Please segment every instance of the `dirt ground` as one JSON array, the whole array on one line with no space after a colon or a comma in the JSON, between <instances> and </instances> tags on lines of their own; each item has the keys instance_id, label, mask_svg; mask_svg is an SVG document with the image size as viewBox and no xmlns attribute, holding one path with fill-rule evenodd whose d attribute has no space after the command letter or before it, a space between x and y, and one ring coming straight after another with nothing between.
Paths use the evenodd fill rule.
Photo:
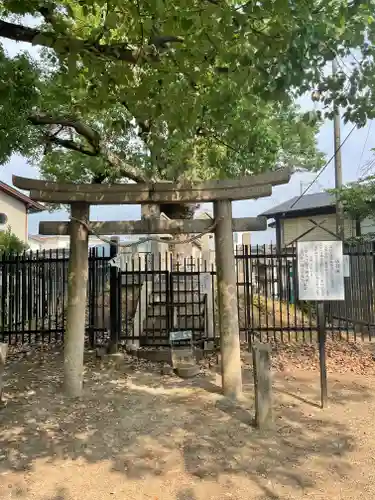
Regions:
<instances>
[{"instance_id":1,"label":"dirt ground","mask_svg":"<svg viewBox=\"0 0 375 500\"><path fill-rule=\"evenodd\" d=\"M229 405L219 393L220 379L213 367L190 382L171 376L161 376L159 366L145 366L130 360L120 369L89 362L86 369L84 397L72 403L61 394L62 358L59 352L42 356L37 354L9 364L7 375L6 406L0 410L0 499L55 500L105 500L109 499L140 500L264 500L268 499L365 500L375 499L375 390L375 375L329 374L329 407L323 411L319 407L319 379L317 371L304 371L298 368L274 374L275 425L273 430L261 433L252 426L253 412L252 376L249 368L244 369L245 400L236 407Z\"/></svg>"}]
</instances>

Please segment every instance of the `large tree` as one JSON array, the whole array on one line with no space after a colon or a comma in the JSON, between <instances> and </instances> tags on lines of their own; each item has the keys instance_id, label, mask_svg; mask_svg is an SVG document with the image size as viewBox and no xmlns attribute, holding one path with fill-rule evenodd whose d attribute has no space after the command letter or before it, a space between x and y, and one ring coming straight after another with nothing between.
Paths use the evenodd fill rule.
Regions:
<instances>
[{"instance_id":1,"label":"large tree","mask_svg":"<svg viewBox=\"0 0 375 500\"><path fill-rule=\"evenodd\" d=\"M373 68L372 55L374 1L327 0L279 0L249 1L242 4L227 0L59 0L0 0L0 40L22 41L41 48L38 59L23 54L13 59L0 50L0 161L5 162L14 151L39 160L43 143L42 171L45 176L102 183L113 179L143 182L155 179L230 177L271 169L290 163L302 168L320 167L321 157L316 150L314 125L300 121L299 111L293 104L294 97L317 88L317 95L328 107L333 97L348 105L347 116L363 124L372 98L369 76ZM362 49L363 61L361 71L355 71L350 79L341 71L335 79L324 76L326 61L347 55L354 46ZM77 337L76 363L67 363L70 382L77 375L72 393L79 394L82 380L82 360L80 354L83 342L70 324L70 335Z\"/></svg>"},{"instance_id":2,"label":"large tree","mask_svg":"<svg viewBox=\"0 0 375 500\"><path fill-rule=\"evenodd\" d=\"M309 168L319 166L321 159L316 153L313 126L302 123L292 101L295 96L316 87L328 106L331 96L352 100L352 117L363 119L363 102L353 95L353 88L365 76L356 74L350 80L351 88L345 87L342 72L334 81L322 73L326 61L345 55L354 47L362 47L368 66L371 60L371 45L364 45L366 40L371 40L373 2L351 2L336 0L322 2L273 0L240 4L224 0L186 1L95 1L1 0L0 5L0 39L22 41L43 48L38 61L24 55L11 59L4 52L0 54L2 109L0 120L0 160L5 161L12 152L39 156L41 141L44 145L43 173L60 177L100 182L115 179L131 179L138 182L158 178L232 176L264 170L290 163Z\"/></svg>"}]
</instances>

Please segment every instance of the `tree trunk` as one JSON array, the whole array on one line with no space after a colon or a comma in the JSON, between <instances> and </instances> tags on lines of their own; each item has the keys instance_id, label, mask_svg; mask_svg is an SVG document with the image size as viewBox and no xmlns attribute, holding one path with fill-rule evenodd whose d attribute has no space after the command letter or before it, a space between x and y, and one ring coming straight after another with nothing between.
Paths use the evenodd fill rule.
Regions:
<instances>
[{"instance_id":1,"label":"tree trunk","mask_svg":"<svg viewBox=\"0 0 375 500\"><path fill-rule=\"evenodd\" d=\"M78 397L82 394L83 380L83 367L86 314L86 305L88 270L88 231L87 227L79 222L81 220L89 220L89 205L85 203L73 203L71 209L72 215L72 219L70 223L70 254L68 278L68 299L67 322L66 332L64 342L64 382L66 394L71 397Z\"/></svg>"},{"instance_id":2,"label":"tree trunk","mask_svg":"<svg viewBox=\"0 0 375 500\"><path fill-rule=\"evenodd\" d=\"M141 219L160 218L160 206L155 204L148 205L141 205ZM156 241L151 241L150 244L151 261L150 263L152 270L158 270L159 264L160 244ZM154 235L158 237L161 235Z\"/></svg>"},{"instance_id":3,"label":"tree trunk","mask_svg":"<svg viewBox=\"0 0 375 500\"><path fill-rule=\"evenodd\" d=\"M193 219L195 212L199 205L183 204L179 205L175 204L165 204L160 206L160 210L171 219ZM187 266L191 260L192 252L192 244L176 244L171 247L172 261L174 270L183 270ZM179 241L184 241L193 235L183 234L178 235L174 235L172 239Z\"/></svg>"}]
</instances>

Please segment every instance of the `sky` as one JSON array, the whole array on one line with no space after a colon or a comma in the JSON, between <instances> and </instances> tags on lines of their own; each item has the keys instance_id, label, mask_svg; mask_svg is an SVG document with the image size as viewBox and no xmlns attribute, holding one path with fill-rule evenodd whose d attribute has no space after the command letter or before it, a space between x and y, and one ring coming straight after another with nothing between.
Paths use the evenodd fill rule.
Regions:
<instances>
[{"instance_id":1,"label":"sky","mask_svg":"<svg viewBox=\"0 0 375 500\"><path fill-rule=\"evenodd\" d=\"M375 128L373 123L369 122L366 127L354 131L341 149L343 170L343 183L349 182L357 179L368 161L373 157L374 137ZM263 212L300 194L302 189L306 189L316 176L316 173L296 173L288 184L274 187L272 196L263 199L233 202L233 217L250 217L259 215ZM134 220L139 219L141 214L140 206L122 205L124 206L96 206L92 207L90 216L91 220ZM8 163L0 167L0 180L12 185L12 174L28 177L38 177L38 168L27 163L26 159L15 155ZM318 147L326 156L327 160L334 154L333 129L333 121L326 121L321 128L318 137ZM40 214L29 215L29 234L38 234L39 221L54 220L68 220L68 213L61 211L50 213L44 212ZM333 160L307 192L309 194L334 187L334 165ZM252 233L252 244L266 244L275 241L275 231L270 229L266 231ZM23 43L7 42L4 47L11 56L22 50L29 50L29 46ZM341 140L343 141L352 128L352 124L341 123ZM305 110L314 109L310 98L304 98L299 101L301 106ZM202 205L201 209L211 211L211 204Z\"/></svg>"}]
</instances>

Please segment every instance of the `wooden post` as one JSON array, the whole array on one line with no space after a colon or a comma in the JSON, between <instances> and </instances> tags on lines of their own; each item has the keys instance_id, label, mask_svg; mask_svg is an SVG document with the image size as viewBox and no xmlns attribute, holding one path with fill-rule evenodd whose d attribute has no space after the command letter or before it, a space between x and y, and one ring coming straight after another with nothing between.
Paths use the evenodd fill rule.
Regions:
<instances>
[{"instance_id":1,"label":"wooden post","mask_svg":"<svg viewBox=\"0 0 375 500\"><path fill-rule=\"evenodd\" d=\"M8 351L8 344L4 343L0 343L0 403L2 402L3 386L3 376L5 368L6 359Z\"/></svg>"},{"instance_id":2,"label":"wooden post","mask_svg":"<svg viewBox=\"0 0 375 500\"><path fill-rule=\"evenodd\" d=\"M119 268L115 266L111 266L110 271L110 301L109 305L110 313L110 342L108 348L109 353L113 354L117 353L118 348L119 332L120 325L119 324L119 283L118 284L119 276ZM110 258L115 258L118 253L118 249L119 237L111 237L110 254Z\"/></svg>"},{"instance_id":3,"label":"wooden post","mask_svg":"<svg viewBox=\"0 0 375 500\"><path fill-rule=\"evenodd\" d=\"M317 304L318 341L319 351L320 379L321 395L321 408L326 407L328 398L327 381L326 354L326 336L325 313L325 309L324 302L320 301Z\"/></svg>"},{"instance_id":4,"label":"wooden post","mask_svg":"<svg viewBox=\"0 0 375 500\"><path fill-rule=\"evenodd\" d=\"M202 290L204 294L206 294L207 315L206 322L206 335L209 340L212 341L214 340L214 332L213 291L212 284L213 286L213 281L211 273L210 252L210 234L206 234L201 238L202 250L203 272L201 272L201 278L200 276Z\"/></svg>"},{"instance_id":5,"label":"wooden post","mask_svg":"<svg viewBox=\"0 0 375 500\"><path fill-rule=\"evenodd\" d=\"M155 204L146 204L141 206L141 216L142 220L151 219L160 219L160 206ZM152 270L159 270L159 260L160 246L157 241L150 241L150 248L152 259Z\"/></svg>"},{"instance_id":6,"label":"wooden post","mask_svg":"<svg viewBox=\"0 0 375 500\"><path fill-rule=\"evenodd\" d=\"M266 429L270 427L272 423L272 390L271 367L271 349L269 345L256 342L258 343L252 345L253 365L254 386L255 392L255 425L260 429Z\"/></svg>"},{"instance_id":7,"label":"wooden post","mask_svg":"<svg viewBox=\"0 0 375 500\"><path fill-rule=\"evenodd\" d=\"M85 332L87 284L88 274L88 227L78 221L89 220L89 205L85 203L77 203L71 204L71 210L72 220L70 224L70 253L68 279L68 298L67 323L64 344L64 379L65 391L68 396L74 397L78 397L82 394L83 380L83 363Z\"/></svg>"},{"instance_id":8,"label":"wooden post","mask_svg":"<svg viewBox=\"0 0 375 500\"><path fill-rule=\"evenodd\" d=\"M222 385L224 395L233 399L238 398L242 392L242 380L240 350L239 328L237 298L235 264L232 228L232 210L231 201L226 200L214 201L214 215L216 224L215 233L215 244L217 279L218 294L221 359Z\"/></svg>"}]
</instances>

